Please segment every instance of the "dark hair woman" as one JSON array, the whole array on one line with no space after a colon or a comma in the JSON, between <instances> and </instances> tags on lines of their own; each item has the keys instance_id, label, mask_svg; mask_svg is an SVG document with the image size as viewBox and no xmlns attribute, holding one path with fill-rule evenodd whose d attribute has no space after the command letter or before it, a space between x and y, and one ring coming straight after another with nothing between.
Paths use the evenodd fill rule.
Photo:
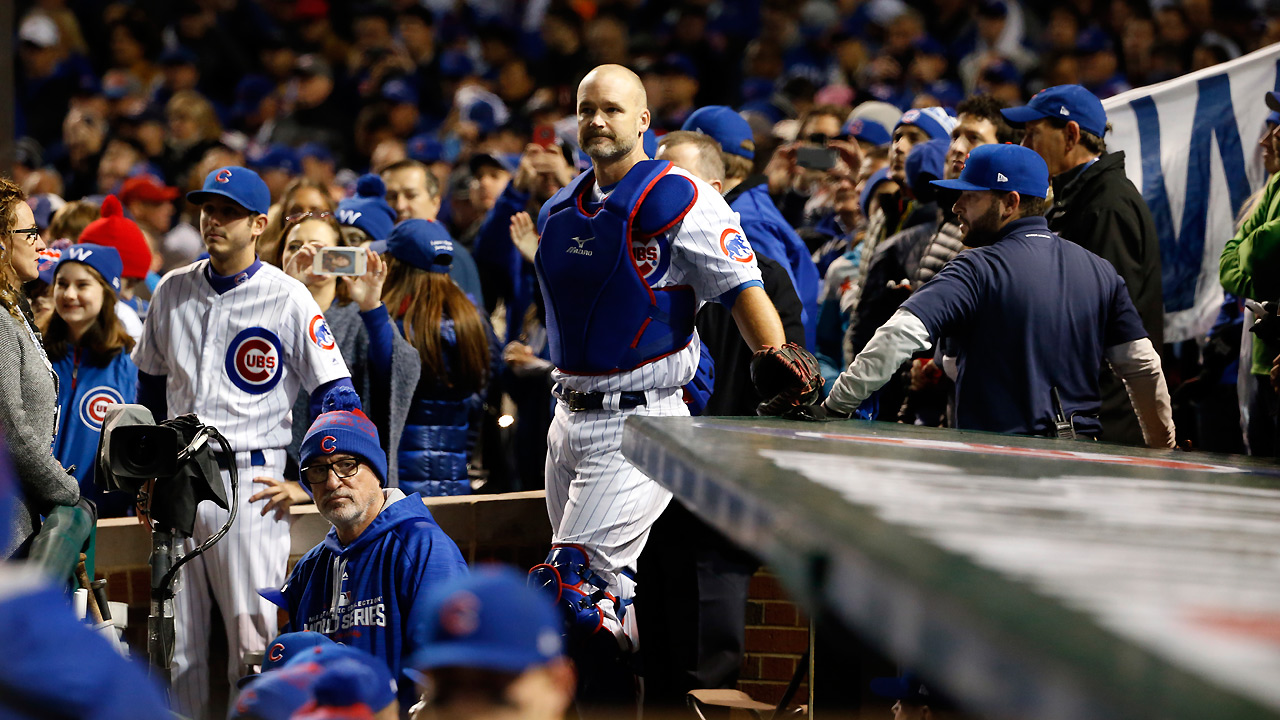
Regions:
<instances>
[{"instance_id":1,"label":"dark hair woman","mask_svg":"<svg viewBox=\"0 0 1280 720\"><path fill-rule=\"evenodd\" d=\"M413 391L404 431L397 446L400 486L407 492L420 492L424 495L470 494L467 466L471 414L480 407L484 390L501 369L500 347L486 318L447 274L456 248L444 227L433 221L410 219L396 226L386 243L387 280L382 296L388 311L421 359L421 376ZM378 352L379 342L370 345L371 354ZM409 390L391 386L391 394Z\"/></svg>"}]
</instances>

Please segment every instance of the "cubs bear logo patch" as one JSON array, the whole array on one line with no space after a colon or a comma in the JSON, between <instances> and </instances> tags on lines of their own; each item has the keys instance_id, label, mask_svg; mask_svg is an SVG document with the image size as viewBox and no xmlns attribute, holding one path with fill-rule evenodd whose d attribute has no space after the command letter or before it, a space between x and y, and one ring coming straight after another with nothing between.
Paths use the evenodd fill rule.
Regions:
<instances>
[{"instance_id":1,"label":"cubs bear logo patch","mask_svg":"<svg viewBox=\"0 0 1280 720\"><path fill-rule=\"evenodd\" d=\"M720 246L725 255L738 262L747 263L751 262L754 258L753 250L740 230L733 228L728 228L721 233L720 240Z\"/></svg>"},{"instance_id":2,"label":"cubs bear logo patch","mask_svg":"<svg viewBox=\"0 0 1280 720\"><path fill-rule=\"evenodd\" d=\"M323 350L333 350L336 346L336 342L334 337L325 320L322 315L316 315L311 319L308 329L310 340Z\"/></svg>"},{"instance_id":3,"label":"cubs bear logo patch","mask_svg":"<svg viewBox=\"0 0 1280 720\"><path fill-rule=\"evenodd\" d=\"M282 346L278 337L270 331L259 327L245 329L237 334L228 347L225 363L226 370L230 380L238 388L250 394L265 394L275 387L282 375Z\"/></svg>"}]
</instances>

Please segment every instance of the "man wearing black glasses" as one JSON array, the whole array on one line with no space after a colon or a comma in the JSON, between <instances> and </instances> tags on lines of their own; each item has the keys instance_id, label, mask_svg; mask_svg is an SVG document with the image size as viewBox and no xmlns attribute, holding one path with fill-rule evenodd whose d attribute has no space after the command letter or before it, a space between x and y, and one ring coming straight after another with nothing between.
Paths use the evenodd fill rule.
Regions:
<instances>
[{"instance_id":1,"label":"man wearing black glasses","mask_svg":"<svg viewBox=\"0 0 1280 720\"><path fill-rule=\"evenodd\" d=\"M375 425L360 411L358 396L348 388L335 388L324 399L324 411L308 430L300 449L300 480L314 498L320 514L333 525L323 541L300 558L277 599L291 617L283 632L317 631L340 643L362 649L384 660L400 687L401 707L407 707L414 702L414 682L401 677L406 662L424 643L417 631L425 627L423 601L428 590L468 569L455 543L442 531L417 493L407 496L397 488L386 488L387 462Z\"/></svg>"}]
</instances>

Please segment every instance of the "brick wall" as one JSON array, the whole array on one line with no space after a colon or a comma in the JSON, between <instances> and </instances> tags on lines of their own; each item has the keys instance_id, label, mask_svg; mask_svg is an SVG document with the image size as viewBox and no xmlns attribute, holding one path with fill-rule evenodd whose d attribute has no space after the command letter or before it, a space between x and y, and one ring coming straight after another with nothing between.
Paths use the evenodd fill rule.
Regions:
<instances>
[{"instance_id":1,"label":"brick wall","mask_svg":"<svg viewBox=\"0 0 1280 720\"><path fill-rule=\"evenodd\" d=\"M746 617L746 650L738 687L759 702L778 703L791 680L801 655L807 649L809 640L808 619L789 598L777 578L766 569L761 569L751 578ZM808 686L806 678L791 704L807 703Z\"/></svg>"}]
</instances>

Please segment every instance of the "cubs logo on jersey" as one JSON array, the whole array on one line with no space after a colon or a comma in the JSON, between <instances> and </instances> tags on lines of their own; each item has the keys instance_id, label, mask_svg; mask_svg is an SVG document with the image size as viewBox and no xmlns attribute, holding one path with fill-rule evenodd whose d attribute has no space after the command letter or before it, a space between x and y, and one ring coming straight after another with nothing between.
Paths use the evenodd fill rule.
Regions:
<instances>
[{"instance_id":1,"label":"cubs logo on jersey","mask_svg":"<svg viewBox=\"0 0 1280 720\"><path fill-rule=\"evenodd\" d=\"M668 242L664 233L657 236L646 238L633 238L631 245L633 258L637 269L643 279L651 285L666 275L671 260Z\"/></svg>"},{"instance_id":2,"label":"cubs logo on jersey","mask_svg":"<svg viewBox=\"0 0 1280 720\"><path fill-rule=\"evenodd\" d=\"M336 342L334 337L325 320L322 315L316 315L310 320L308 328L308 333L311 341L324 350L333 350L336 346Z\"/></svg>"},{"instance_id":3,"label":"cubs logo on jersey","mask_svg":"<svg viewBox=\"0 0 1280 720\"><path fill-rule=\"evenodd\" d=\"M721 233L720 240L720 246L725 255L738 262L747 263L751 262L754 258L753 250L740 230L733 228L728 228Z\"/></svg>"},{"instance_id":4,"label":"cubs logo on jersey","mask_svg":"<svg viewBox=\"0 0 1280 720\"><path fill-rule=\"evenodd\" d=\"M107 410L111 404L124 404L123 398L117 390L108 386L99 386L91 389L82 397L78 410L80 420L85 426L100 431Z\"/></svg>"},{"instance_id":5,"label":"cubs logo on jersey","mask_svg":"<svg viewBox=\"0 0 1280 720\"><path fill-rule=\"evenodd\" d=\"M281 341L273 332L260 327L254 327L241 331L230 343L225 362L226 371L231 381L237 388L252 394L263 394L269 392L279 381L283 373Z\"/></svg>"}]
</instances>

